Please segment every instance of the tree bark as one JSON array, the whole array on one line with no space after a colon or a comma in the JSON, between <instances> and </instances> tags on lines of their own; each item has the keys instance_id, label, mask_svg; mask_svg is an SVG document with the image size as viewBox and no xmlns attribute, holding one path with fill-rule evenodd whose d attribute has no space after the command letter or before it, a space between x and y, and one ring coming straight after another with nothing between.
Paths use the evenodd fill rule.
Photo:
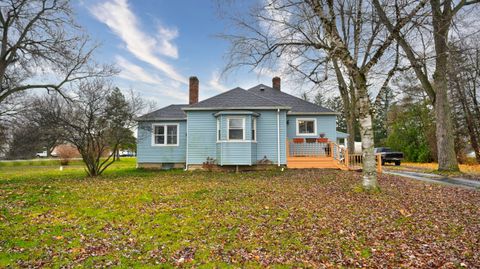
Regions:
<instances>
[{"instance_id":1,"label":"tree bark","mask_svg":"<svg viewBox=\"0 0 480 269\"><path fill-rule=\"evenodd\" d=\"M347 128L347 132L349 136L347 140L347 149L349 153L354 153L355 147L355 127L356 111L356 107L355 94L349 94L354 91L353 87L349 88L346 82L336 59L333 59L333 64L338 84L339 84L339 91L342 99L344 110L344 115L346 120Z\"/></svg>"},{"instance_id":2,"label":"tree bark","mask_svg":"<svg viewBox=\"0 0 480 269\"><path fill-rule=\"evenodd\" d=\"M448 82L447 78L448 74L448 34L450 27L451 19L451 15L448 11L451 7L444 6L445 13L441 11L441 5L439 0L431 0L435 50L436 54L435 69L433 76L435 92L435 103L436 129L439 171L459 171L459 168L454 147L454 130L451 115L451 110L448 98Z\"/></svg>"},{"instance_id":3,"label":"tree bark","mask_svg":"<svg viewBox=\"0 0 480 269\"><path fill-rule=\"evenodd\" d=\"M358 116L360 123L360 133L362 142L363 162L363 179L362 184L364 189L369 190L376 190L379 188L377 179L376 166L376 158L374 152L374 137L371 111L370 110L370 102L368 94L366 79L365 75L359 72L355 73L356 95L358 98Z\"/></svg>"},{"instance_id":4,"label":"tree bark","mask_svg":"<svg viewBox=\"0 0 480 269\"><path fill-rule=\"evenodd\" d=\"M355 150L355 116L351 109L348 109L348 111L346 111L346 116L347 132L349 135L348 139L347 140L347 144L348 152L353 154Z\"/></svg>"}]
</instances>

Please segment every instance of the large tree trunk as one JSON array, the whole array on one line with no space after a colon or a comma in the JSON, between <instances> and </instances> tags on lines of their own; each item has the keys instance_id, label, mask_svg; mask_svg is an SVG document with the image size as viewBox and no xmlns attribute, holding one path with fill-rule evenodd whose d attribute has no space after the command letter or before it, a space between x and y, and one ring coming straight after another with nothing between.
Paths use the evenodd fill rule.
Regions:
<instances>
[{"instance_id":1,"label":"large tree trunk","mask_svg":"<svg viewBox=\"0 0 480 269\"><path fill-rule=\"evenodd\" d=\"M436 92L435 104L436 124L436 129L439 171L459 171L458 164L454 147L454 132L453 123L451 117L451 110L448 98L448 83L447 79L448 73L448 36L451 20L450 14L443 14L441 11L439 0L432 0L431 4L433 12L432 17L433 20L434 40L436 55L436 60L435 71L433 75L435 92Z\"/></svg>"},{"instance_id":2,"label":"large tree trunk","mask_svg":"<svg viewBox=\"0 0 480 269\"><path fill-rule=\"evenodd\" d=\"M347 144L348 152L350 153L354 153L355 149L355 114L353 113L352 112L350 108L346 111L346 116L347 132L349 135L348 139L347 140Z\"/></svg>"},{"instance_id":3,"label":"large tree trunk","mask_svg":"<svg viewBox=\"0 0 480 269\"><path fill-rule=\"evenodd\" d=\"M358 72L355 76L356 95L358 98L358 116L360 124L360 133L362 141L363 163L363 180L362 184L364 189L369 190L375 190L379 188L376 169L376 158L374 152L374 137L372 120L372 116L370 110L370 101L368 95L366 80L365 75Z\"/></svg>"},{"instance_id":4,"label":"large tree trunk","mask_svg":"<svg viewBox=\"0 0 480 269\"><path fill-rule=\"evenodd\" d=\"M341 96L344 109L344 115L346 120L347 128L347 132L349 136L347 140L347 149L349 153L354 153L355 147L355 127L356 113L355 96L353 87L349 87L347 84L336 59L332 60L339 88L340 96ZM351 97L350 93L353 93Z\"/></svg>"},{"instance_id":5,"label":"large tree trunk","mask_svg":"<svg viewBox=\"0 0 480 269\"><path fill-rule=\"evenodd\" d=\"M456 154L454 148L454 132L453 123L451 117L451 109L448 101L447 86L447 79L442 73L444 73L441 69L440 72L435 71L434 76L434 80L436 91L436 101L435 105L436 123L436 130L437 144L439 171L459 171L458 163L456 158Z\"/></svg>"}]
</instances>

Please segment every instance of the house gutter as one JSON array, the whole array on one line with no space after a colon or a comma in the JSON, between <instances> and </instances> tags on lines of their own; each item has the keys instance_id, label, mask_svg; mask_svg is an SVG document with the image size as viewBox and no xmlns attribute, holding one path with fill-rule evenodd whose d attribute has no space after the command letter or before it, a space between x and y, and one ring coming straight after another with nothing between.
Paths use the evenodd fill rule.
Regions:
<instances>
[{"instance_id":1,"label":"house gutter","mask_svg":"<svg viewBox=\"0 0 480 269\"><path fill-rule=\"evenodd\" d=\"M341 115L341 113L339 112L291 112L291 111L286 114L291 115Z\"/></svg>"},{"instance_id":2,"label":"house gutter","mask_svg":"<svg viewBox=\"0 0 480 269\"><path fill-rule=\"evenodd\" d=\"M286 109L288 110L292 108L288 106L267 106L247 107L249 106L243 107L198 107L192 106L194 107L185 107L181 109L184 111L188 111L207 110L243 110L241 111L250 110L265 110L282 109Z\"/></svg>"},{"instance_id":3,"label":"house gutter","mask_svg":"<svg viewBox=\"0 0 480 269\"><path fill-rule=\"evenodd\" d=\"M280 163L280 124L279 126L280 120L280 109L277 109L277 161L279 168L281 164Z\"/></svg>"}]
</instances>

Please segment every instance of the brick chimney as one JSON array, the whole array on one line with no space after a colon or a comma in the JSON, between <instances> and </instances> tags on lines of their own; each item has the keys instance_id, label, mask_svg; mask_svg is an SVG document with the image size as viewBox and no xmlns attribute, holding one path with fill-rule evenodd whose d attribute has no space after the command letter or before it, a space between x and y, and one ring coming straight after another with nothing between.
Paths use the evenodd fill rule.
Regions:
<instances>
[{"instance_id":1,"label":"brick chimney","mask_svg":"<svg viewBox=\"0 0 480 269\"><path fill-rule=\"evenodd\" d=\"M199 91L199 81L197 77L195 76L191 76L189 79L189 103L190 105L198 103Z\"/></svg>"},{"instance_id":2,"label":"brick chimney","mask_svg":"<svg viewBox=\"0 0 480 269\"><path fill-rule=\"evenodd\" d=\"M280 77L274 77L272 80L272 88L277 90L280 91L281 89L281 81Z\"/></svg>"}]
</instances>

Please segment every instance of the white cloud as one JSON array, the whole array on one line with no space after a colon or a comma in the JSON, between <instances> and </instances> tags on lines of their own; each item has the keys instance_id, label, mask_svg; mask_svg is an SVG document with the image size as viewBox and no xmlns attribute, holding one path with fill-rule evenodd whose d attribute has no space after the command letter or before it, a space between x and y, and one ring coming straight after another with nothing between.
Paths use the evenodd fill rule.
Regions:
<instances>
[{"instance_id":1,"label":"white cloud","mask_svg":"<svg viewBox=\"0 0 480 269\"><path fill-rule=\"evenodd\" d=\"M153 100L158 104L158 108L167 106L171 104L184 104L188 103L188 95L185 91L185 86L177 88L167 82L159 84L152 84L135 81L127 80L118 80L116 84L119 88L126 89L132 89L140 94L144 99L149 101Z\"/></svg>"},{"instance_id":2,"label":"white cloud","mask_svg":"<svg viewBox=\"0 0 480 269\"><path fill-rule=\"evenodd\" d=\"M150 84L158 84L162 83L162 80L156 76L152 75L148 73L141 67L132 63L121 56L117 55L115 58L116 60L116 64L122 69L118 76L125 79L132 81L138 81Z\"/></svg>"},{"instance_id":3,"label":"white cloud","mask_svg":"<svg viewBox=\"0 0 480 269\"><path fill-rule=\"evenodd\" d=\"M90 9L90 12L100 21L104 23L119 37L125 42L126 48L131 53L140 60L150 64L167 75L170 78L187 85L187 79L178 73L175 68L160 58L158 54L160 54L174 59L178 58L178 52L177 48L171 41L179 35L177 29L169 29L159 25L159 33L155 37L142 31L140 23L135 15L131 10L126 0L112 0L95 6Z\"/></svg>"},{"instance_id":4,"label":"white cloud","mask_svg":"<svg viewBox=\"0 0 480 269\"><path fill-rule=\"evenodd\" d=\"M167 55L173 58L178 58L178 50L176 46L171 42L174 39L178 36L178 30L176 29L170 29L159 25L158 28L158 33L157 37L159 45L158 50L161 54Z\"/></svg>"},{"instance_id":5,"label":"white cloud","mask_svg":"<svg viewBox=\"0 0 480 269\"><path fill-rule=\"evenodd\" d=\"M220 74L218 71L213 71L212 74L211 78L208 82L208 85L212 88L218 92L224 92L228 90L228 88L224 85L221 83L221 79Z\"/></svg>"}]
</instances>

